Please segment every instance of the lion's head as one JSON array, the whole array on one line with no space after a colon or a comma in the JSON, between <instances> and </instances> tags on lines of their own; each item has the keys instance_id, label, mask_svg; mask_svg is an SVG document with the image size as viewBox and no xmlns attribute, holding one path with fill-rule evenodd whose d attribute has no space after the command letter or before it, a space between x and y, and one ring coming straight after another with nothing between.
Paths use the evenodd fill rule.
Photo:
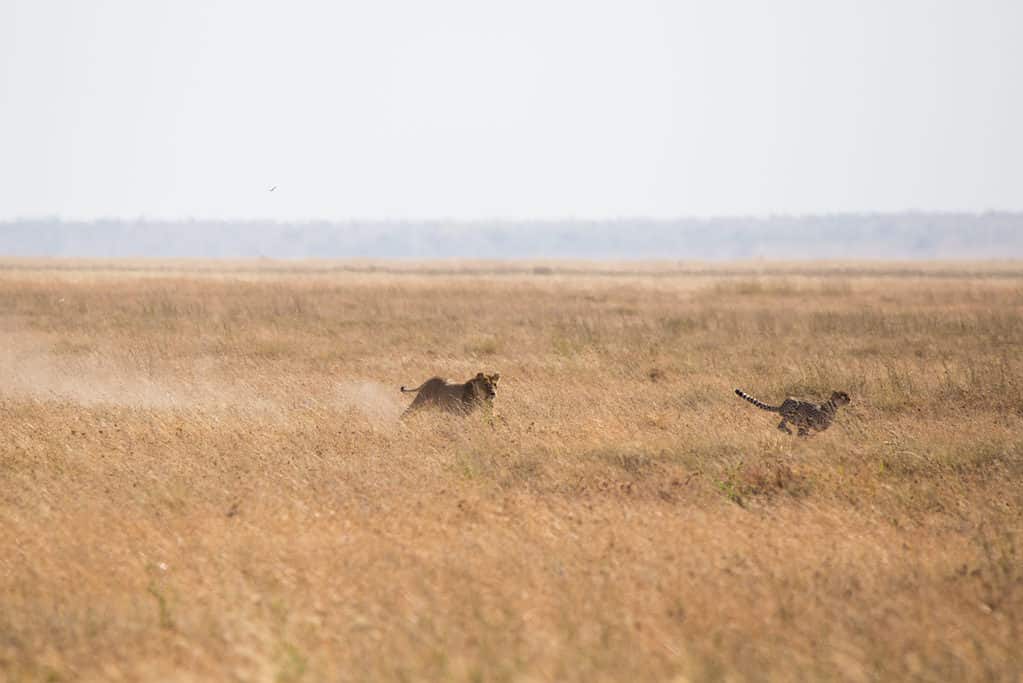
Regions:
<instances>
[{"instance_id":1,"label":"lion's head","mask_svg":"<svg viewBox=\"0 0 1023 683\"><path fill-rule=\"evenodd\" d=\"M485 401L492 402L496 395L496 386L500 377L499 373L487 374L480 372L472 379L467 383L471 390L475 399L479 401Z\"/></svg>"}]
</instances>

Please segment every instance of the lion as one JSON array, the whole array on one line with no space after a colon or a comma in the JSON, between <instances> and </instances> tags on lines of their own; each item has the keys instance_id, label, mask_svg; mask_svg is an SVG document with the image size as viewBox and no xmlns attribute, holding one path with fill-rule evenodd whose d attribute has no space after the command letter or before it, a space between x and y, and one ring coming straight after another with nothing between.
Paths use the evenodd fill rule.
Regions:
<instances>
[{"instance_id":1,"label":"lion","mask_svg":"<svg viewBox=\"0 0 1023 683\"><path fill-rule=\"evenodd\" d=\"M501 376L497 373L488 375L481 372L465 383L456 384L435 376L418 387L411 389L401 386L400 391L407 393L418 392L417 396L404 412L403 418L423 408L430 407L461 415L467 415L482 406L490 408L496 395L496 386Z\"/></svg>"}]
</instances>

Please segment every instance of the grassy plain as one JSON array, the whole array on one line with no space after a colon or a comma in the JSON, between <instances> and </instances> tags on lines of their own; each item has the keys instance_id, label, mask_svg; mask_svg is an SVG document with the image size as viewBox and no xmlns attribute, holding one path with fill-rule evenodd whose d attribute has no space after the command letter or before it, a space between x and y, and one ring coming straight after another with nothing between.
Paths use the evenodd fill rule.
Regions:
<instances>
[{"instance_id":1,"label":"grassy plain","mask_svg":"<svg viewBox=\"0 0 1023 683\"><path fill-rule=\"evenodd\" d=\"M652 264L110 263L67 261L2 261L0 273L0 680L312 681L347 680L617 681L622 680L1023 680L1023 264ZM481 370L502 373L495 418L426 416L402 424L397 418L410 399L397 389L436 374L462 380ZM802 441L774 430L776 419L733 396L737 386L771 403L789 395L824 400L833 388L847 390L854 400L829 431Z\"/></svg>"}]
</instances>

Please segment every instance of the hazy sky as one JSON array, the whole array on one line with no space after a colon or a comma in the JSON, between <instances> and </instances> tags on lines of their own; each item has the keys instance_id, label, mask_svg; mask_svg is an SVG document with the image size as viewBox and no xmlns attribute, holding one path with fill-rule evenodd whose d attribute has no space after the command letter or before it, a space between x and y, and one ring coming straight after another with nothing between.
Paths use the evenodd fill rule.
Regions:
<instances>
[{"instance_id":1,"label":"hazy sky","mask_svg":"<svg viewBox=\"0 0 1023 683\"><path fill-rule=\"evenodd\" d=\"M940 2L936 0L560 1L367 0L362 2L163 0L0 0L0 217L324 218L653 217L852 211L1023 209L1023 4L1020 0Z\"/></svg>"}]
</instances>

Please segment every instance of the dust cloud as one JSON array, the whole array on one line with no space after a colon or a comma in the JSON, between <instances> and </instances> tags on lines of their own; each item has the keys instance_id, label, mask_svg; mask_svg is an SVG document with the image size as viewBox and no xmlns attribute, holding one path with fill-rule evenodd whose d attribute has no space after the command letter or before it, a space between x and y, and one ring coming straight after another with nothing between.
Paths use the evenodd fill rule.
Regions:
<instances>
[{"instance_id":1,"label":"dust cloud","mask_svg":"<svg viewBox=\"0 0 1023 683\"><path fill-rule=\"evenodd\" d=\"M295 400L300 388L279 385L269 388L247 383L244 376L216 378L210 363L194 363L179 371L150 371L131 358L116 357L95 351L77 354L55 353L50 338L22 333L0 334L0 396L70 402L85 406L110 406L160 410L182 409L223 410L283 419L295 407L349 410L359 413L376 429L395 425L405 406L395 387L364 379L325 383L321 391L310 391L308 386L302 387L302 400Z\"/></svg>"},{"instance_id":2,"label":"dust cloud","mask_svg":"<svg viewBox=\"0 0 1023 683\"><path fill-rule=\"evenodd\" d=\"M4 335L0 350L0 393L40 400L68 401L87 406L103 404L147 408L172 408L190 405L196 399L176 387L94 353L68 356L52 353L47 342L24 335Z\"/></svg>"},{"instance_id":3,"label":"dust cloud","mask_svg":"<svg viewBox=\"0 0 1023 683\"><path fill-rule=\"evenodd\" d=\"M363 380L353 380L336 383L336 396L341 404L362 413L374 427L379 428L396 424L405 407L399 397L397 387L389 387L378 382Z\"/></svg>"}]
</instances>

